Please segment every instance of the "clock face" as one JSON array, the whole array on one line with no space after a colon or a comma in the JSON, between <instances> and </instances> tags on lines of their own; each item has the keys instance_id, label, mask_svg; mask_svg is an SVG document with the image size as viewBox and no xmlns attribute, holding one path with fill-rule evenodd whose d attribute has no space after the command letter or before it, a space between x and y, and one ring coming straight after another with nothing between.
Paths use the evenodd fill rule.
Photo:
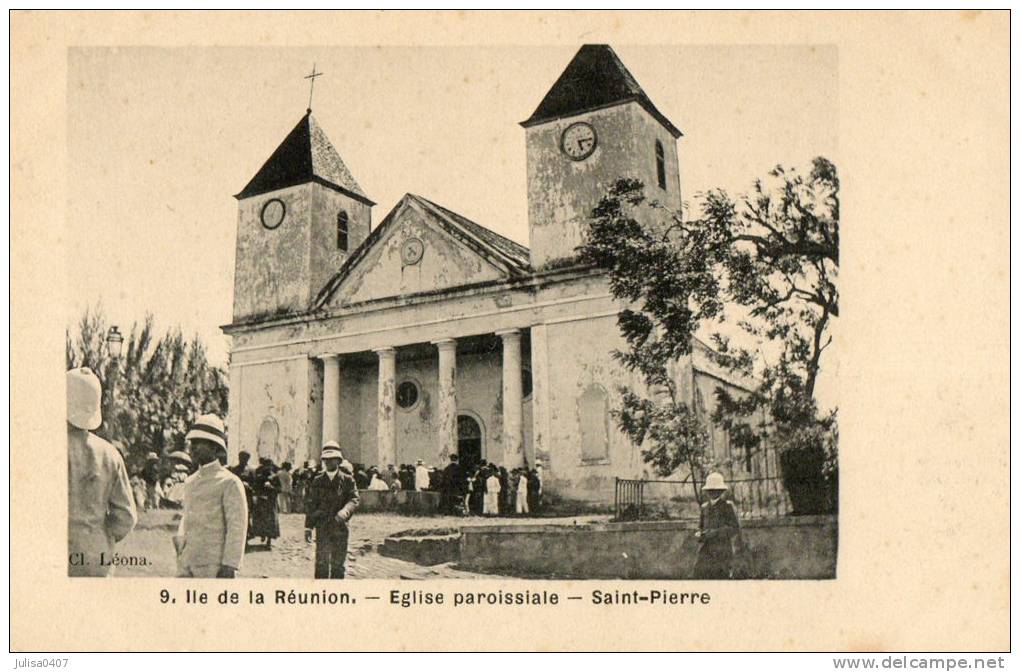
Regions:
<instances>
[{"instance_id":1,"label":"clock face","mask_svg":"<svg viewBox=\"0 0 1020 672\"><path fill-rule=\"evenodd\" d=\"M286 212L286 207L283 201L279 199L271 199L264 204L261 213L261 220L264 227L268 229L275 229L283 222Z\"/></svg>"},{"instance_id":2,"label":"clock face","mask_svg":"<svg viewBox=\"0 0 1020 672\"><path fill-rule=\"evenodd\" d=\"M577 122L566 128L561 136L561 149L568 157L576 161L584 160L593 153L597 144L597 137L594 129L590 124L583 122Z\"/></svg>"},{"instance_id":3,"label":"clock face","mask_svg":"<svg viewBox=\"0 0 1020 672\"><path fill-rule=\"evenodd\" d=\"M404 242L401 251L401 255L404 265L413 265L418 263L422 258L424 250L424 244L419 238L411 238Z\"/></svg>"}]
</instances>

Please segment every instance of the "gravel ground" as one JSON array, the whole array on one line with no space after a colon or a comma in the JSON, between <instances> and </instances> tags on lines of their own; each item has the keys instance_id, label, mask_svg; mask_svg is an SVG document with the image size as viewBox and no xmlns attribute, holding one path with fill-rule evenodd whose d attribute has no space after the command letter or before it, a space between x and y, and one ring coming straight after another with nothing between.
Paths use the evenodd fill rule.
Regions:
<instances>
[{"instance_id":1,"label":"gravel ground","mask_svg":"<svg viewBox=\"0 0 1020 672\"><path fill-rule=\"evenodd\" d=\"M402 560L380 556L375 549L389 536L401 531L458 528L471 525L512 524L569 524L608 518L604 516L578 516L567 518L522 519L437 516L424 518L382 513L356 515L352 519L348 561L348 577L353 578L423 579L436 578L493 578L491 574L481 574L457 570L454 563L426 567ZM271 551L258 544L249 544L240 573L241 577L278 577L311 578L313 574L314 544L305 543L303 535L303 514L280 514L281 537L273 542ZM116 576L176 576L176 566L171 537L176 527L177 511L151 511L142 514L137 528L115 549L120 556L144 557L149 564L145 566L124 566L116 568Z\"/></svg>"}]
</instances>

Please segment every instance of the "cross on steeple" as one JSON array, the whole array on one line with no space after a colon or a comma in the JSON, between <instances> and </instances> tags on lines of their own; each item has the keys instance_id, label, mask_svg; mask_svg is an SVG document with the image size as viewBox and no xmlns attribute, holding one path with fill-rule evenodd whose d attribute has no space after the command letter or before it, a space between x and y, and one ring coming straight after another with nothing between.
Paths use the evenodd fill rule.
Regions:
<instances>
[{"instance_id":1,"label":"cross on steeple","mask_svg":"<svg viewBox=\"0 0 1020 672\"><path fill-rule=\"evenodd\" d=\"M310 90L308 107L307 112L311 113L312 98L314 90L314 79L321 75L325 73L315 71L316 67L313 62L313 68L311 73L303 78L310 80Z\"/></svg>"}]
</instances>

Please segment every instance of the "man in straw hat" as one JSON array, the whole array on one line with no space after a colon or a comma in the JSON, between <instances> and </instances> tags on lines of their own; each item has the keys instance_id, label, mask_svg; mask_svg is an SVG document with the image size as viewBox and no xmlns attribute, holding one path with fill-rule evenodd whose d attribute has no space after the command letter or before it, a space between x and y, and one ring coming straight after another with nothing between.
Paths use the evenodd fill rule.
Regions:
<instances>
[{"instance_id":1,"label":"man in straw hat","mask_svg":"<svg viewBox=\"0 0 1020 672\"><path fill-rule=\"evenodd\" d=\"M174 540L178 553L179 575L185 577L200 577L233 578L240 567L244 552L248 523L248 508L243 485L237 477L223 466L217 458L218 449L226 449L226 436L222 420L216 414L198 416L186 436L192 456L199 469L184 482L183 512L178 533Z\"/></svg>"},{"instance_id":2,"label":"man in straw hat","mask_svg":"<svg viewBox=\"0 0 1020 672\"><path fill-rule=\"evenodd\" d=\"M130 482L122 457L114 446L90 432L102 424L101 403L102 391L100 381L89 368L76 368L66 373L67 397L68 473L69 508L68 525L69 553L68 576L108 576L112 568L113 546L132 530L137 520Z\"/></svg>"},{"instance_id":3,"label":"man in straw hat","mask_svg":"<svg viewBox=\"0 0 1020 672\"><path fill-rule=\"evenodd\" d=\"M700 529L697 535L700 541L700 546L694 570L694 579L729 579L733 558L733 540L740 535L739 522L733 506L725 497L728 488L721 473L714 472L709 474L702 489L707 499L701 506L700 517Z\"/></svg>"},{"instance_id":4,"label":"man in straw hat","mask_svg":"<svg viewBox=\"0 0 1020 672\"><path fill-rule=\"evenodd\" d=\"M349 532L348 523L359 503L358 491L353 476L340 468L344 459L337 442L329 441L323 447L320 458L324 471L315 476L309 485L306 501L305 540L311 544L314 529L316 542L314 578L344 579Z\"/></svg>"}]
</instances>

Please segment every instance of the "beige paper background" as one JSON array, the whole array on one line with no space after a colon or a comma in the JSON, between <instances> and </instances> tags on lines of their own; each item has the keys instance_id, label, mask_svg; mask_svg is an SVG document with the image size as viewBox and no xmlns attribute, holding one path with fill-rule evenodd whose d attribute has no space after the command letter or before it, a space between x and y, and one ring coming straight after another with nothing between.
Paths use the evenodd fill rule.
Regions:
<instances>
[{"instance_id":1,"label":"beige paper background","mask_svg":"<svg viewBox=\"0 0 1020 672\"><path fill-rule=\"evenodd\" d=\"M443 649L802 650L1003 650L1009 648L1009 18L1007 13L444 13L440 14L22 13L11 16L11 645L14 650L439 650ZM167 585L182 593L185 584L169 579L70 580L64 575L66 546L63 365L64 289L69 279L60 264L66 250L66 71L68 46L153 45L466 45L483 43L504 45L649 44L835 44L839 51L839 165L844 213L838 391L841 431L841 523L838 580L822 582L619 582L621 588L661 587L712 592L711 607L597 607L575 602L544 608L398 609L383 601L347 607L196 607L159 605L158 592ZM614 582L435 581L426 583L359 581L342 586L356 596L386 594L390 588L455 591L526 587L584 594ZM234 590L322 590L321 582L282 580L235 581ZM205 582L203 589L222 590L222 583Z\"/></svg>"}]
</instances>

